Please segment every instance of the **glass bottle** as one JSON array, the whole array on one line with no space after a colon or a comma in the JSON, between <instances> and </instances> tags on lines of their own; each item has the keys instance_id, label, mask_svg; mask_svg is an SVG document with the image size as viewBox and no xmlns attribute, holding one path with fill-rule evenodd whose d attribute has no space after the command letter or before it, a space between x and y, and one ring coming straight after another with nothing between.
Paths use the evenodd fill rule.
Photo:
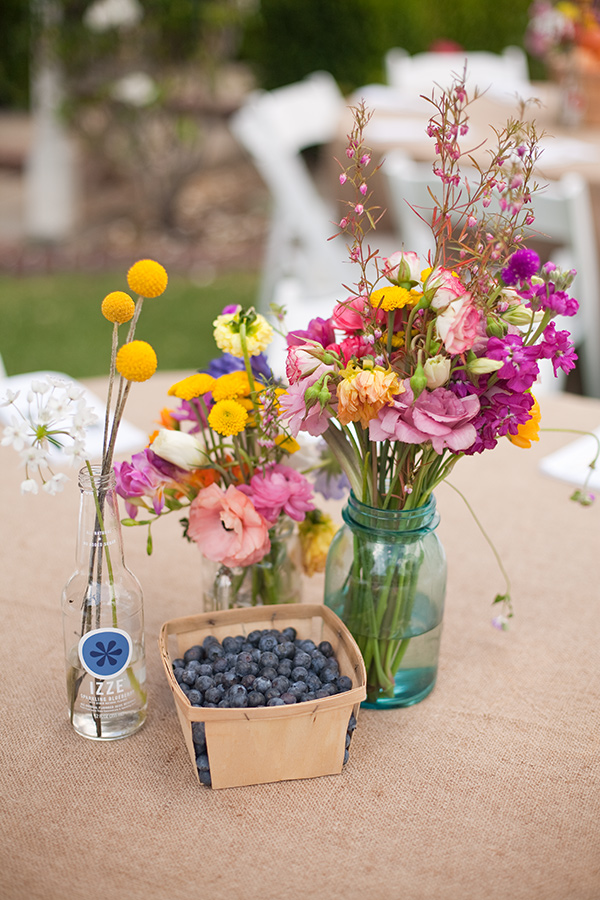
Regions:
<instances>
[{"instance_id":1,"label":"glass bottle","mask_svg":"<svg viewBox=\"0 0 600 900\"><path fill-rule=\"evenodd\" d=\"M300 598L301 578L301 555L298 535L293 522L285 517L278 520L269 532L271 545L268 553L259 561L245 567L229 567L203 557L203 608L206 613L228 609L263 605L298 602Z\"/></svg>"},{"instance_id":2,"label":"glass bottle","mask_svg":"<svg viewBox=\"0 0 600 900\"><path fill-rule=\"evenodd\" d=\"M79 472L80 504L77 549L77 567L62 591L63 626L67 677L68 711L70 721L77 734L96 740L113 740L131 735L141 727L146 717L146 674L144 644L143 599L140 583L124 564L122 540L114 471L102 475L100 466L83 467Z\"/></svg>"},{"instance_id":3,"label":"glass bottle","mask_svg":"<svg viewBox=\"0 0 600 900\"><path fill-rule=\"evenodd\" d=\"M329 549L325 577L325 602L345 623L359 645L367 670L367 697L363 707L384 708L408 706L419 702L431 692L436 682L447 574L446 557L435 531L439 521L433 496L422 506L404 511L368 507L351 495L342 513L345 524L336 534Z\"/></svg>"}]
</instances>

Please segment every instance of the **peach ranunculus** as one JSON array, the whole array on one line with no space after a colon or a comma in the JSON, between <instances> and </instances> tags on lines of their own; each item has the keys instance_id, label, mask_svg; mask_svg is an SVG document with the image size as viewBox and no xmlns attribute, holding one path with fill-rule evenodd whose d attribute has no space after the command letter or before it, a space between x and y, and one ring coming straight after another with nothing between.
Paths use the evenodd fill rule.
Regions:
<instances>
[{"instance_id":1,"label":"peach ranunculus","mask_svg":"<svg viewBox=\"0 0 600 900\"><path fill-rule=\"evenodd\" d=\"M393 396L401 393L404 389L398 376L392 371L378 367L368 370L357 369L351 372L337 386L338 410L338 419L343 426L352 421L359 421L363 427L367 427L370 421L377 416L382 407L391 402Z\"/></svg>"},{"instance_id":2,"label":"peach ranunculus","mask_svg":"<svg viewBox=\"0 0 600 900\"><path fill-rule=\"evenodd\" d=\"M472 296L468 291L449 304L437 317L436 322L437 332L444 345L445 349L451 354L459 354L471 349L480 335L481 317L481 311L475 306Z\"/></svg>"},{"instance_id":3,"label":"peach ranunculus","mask_svg":"<svg viewBox=\"0 0 600 900\"><path fill-rule=\"evenodd\" d=\"M197 543L201 551L207 558L230 567L251 565L261 560L270 549L270 542L267 522L256 510L250 499L231 484L225 491L214 483L199 492L190 505L188 533L189 537Z\"/></svg>"}]
</instances>

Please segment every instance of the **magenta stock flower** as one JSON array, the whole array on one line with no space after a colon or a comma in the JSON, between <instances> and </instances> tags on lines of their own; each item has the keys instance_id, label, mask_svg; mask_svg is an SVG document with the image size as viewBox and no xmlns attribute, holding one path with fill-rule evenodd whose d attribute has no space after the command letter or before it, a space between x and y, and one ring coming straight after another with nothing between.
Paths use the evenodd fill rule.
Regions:
<instances>
[{"instance_id":1,"label":"magenta stock flower","mask_svg":"<svg viewBox=\"0 0 600 900\"><path fill-rule=\"evenodd\" d=\"M540 345L540 356L543 358L548 358L552 359L554 374L558 374L559 369L566 373L574 368L577 357L569 332L565 331L557 331L554 322L550 322L543 333L543 339Z\"/></svg>"},{"instance_id":2,"label":"magenta stock flower","mask_svg":"<svg viewBox=\"0 0 600 900\"><path fill-rule=\"evenodd\" d=\"M509 334L502 338L490 337L485 354L487 358L504 362L497 374L500 379L504 379L511 390L523 392L529 390L539 374L539 370L537 362L538 350L535 346L524 346L521 334Z\"/></svg>"},{"instance_id":3,"label":"magenta stock flower","mask_svg":"<svg viewBox=\"0 0 600 900\"><path fill-rule=\"evenodd\" d=\"M395 440L411 444L418 444L430 441L436 453L441 454L446 447L453 452L463 451L472 445L476 438L476 430L471 421L479 411L480 406L478 396L471 394L461 398L447 388L438 388L430 392L425 389L415 401L409 378L404 382L405 392L394 399L393 404L381 409L377 418L370 422L370 439L378 441Z\"/></svg>"},{"instance_id":4,"label":"magenta stock flower","mask_svg":"<svg viewBox=\"0 0 600 900\"><path fill-rule=\"evenodd\" d=\"M271 466L262 473L257 473L253 475L248 485L241 485L237 488L250 498L255 508L267 521L271 526L275 523L280 515L284 513L294 520L299 522L303 521L307 512L315 509L312 500L312 487L305 476L288 466L281 464L276 464Z\"/></svg>"}]
</instances>

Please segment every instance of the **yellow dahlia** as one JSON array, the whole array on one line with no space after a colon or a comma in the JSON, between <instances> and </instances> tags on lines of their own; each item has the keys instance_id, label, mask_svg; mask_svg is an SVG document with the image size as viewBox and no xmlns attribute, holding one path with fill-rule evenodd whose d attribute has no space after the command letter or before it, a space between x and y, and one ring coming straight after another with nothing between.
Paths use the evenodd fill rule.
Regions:
<instances>
[{"instance_id":1,"label":"yellow dahlia","mask_svg":"<svg viewBox=\"0 0 600 900\"><path fill-rule=\"evenodd\" d=\"M318 510L307 513L304 521L299 524L299 531L303 569L308 576L324 571L329 547L332 539L338 529L331 517Z\"/></svg>"},{"instance_id":2,"label":"yellow dahlia","mask_svg":"<svg viewBox=\"0 0 600 900\"><path fill-rule=\"evenodd\" d=\"M373 307L387 311L397 309L416 304L422 295L419 291L409 290L398 285L390 285L372 292L370 296L370 302Z\"/></svg>"},{"instance_id":3,"label":"yellow dahlia","mask_svg":"<svg viewBox=\"0 0 600 900\"><path fill-rule=\"evenodd\" d=\"M122 291L115 291L108 294L102 302L101 311L104 317L109 321L113 323L122 324L132 319L135 312L135 304L131 297L126 293Z\"/></svg>"},{"instance_id":4,"label":"yellow dahlia","mask_svg":"<svg viewBox=\"0 0 600 900\"><path fill-rule=\"evenodd\" d=\"M393 396L403 392L404 388L399 378L393 371L376 367L371 370L363 370L359 369L352 371L337 386L338 410L338 419L343 426L352 421L359 421L363 427L367 427L370 421L377 416L380 409L392 400Z\"/></svg>"},{"instance_id":5,"label":"yellow dahlia","mask_svg":"<svg viewBox=\"0 0 600 900\"><path fill-rule=\"evenodd\" d=\"M213 376L206 373L197 373L186 378L172 385L168 390L168 394L187 401L201 396L206 393L211 391L216 381Z\"/></svg>"},{"instance_id":6,"label":"yellow dahlia","mask_svg":"<svg viewBox=\"0 0 600 900\"><path fill-rule=\"evenodd\" d=\"M160 296L166 289L168 281L168 276L166 271L163 266L154 260L144 259L137 262L130 268L127 274L127 281L130 289L139 295L145 298L152 298Z\"/></svg>"},{"instance_id":7,"label":"yellow dahlia","mask_svg":"<svg viewBox=\"0 0 600 900\"><path fill-rule=\"evenodd\" d=\"M532 441L539 441L539 435L541 416L541 412L538 401L534 397L534 402L529 413L530 417L525 423L518 426L518 431L516 435L507 434L510 441L517 446L525 449L530 448Z\"/></svg>"},{"instance_id":8,"label":"yellow dahlia","mask_svg":"<svg viewBox=\"0 0 600 900\"><path fill-rule=\"evenodd\" d=\"M116 369L126 380L134 382L142 382L147 380L155 373L157 366L157 356L151 345L144 341L134 340L123 345L119 350L116 357Z\"/></svg>"},{"instance_id":9,"label":"yellow dahlia","mask_svg":"<svg viewBox=\"0 0 600 900\"><path fill-rule=\"evenodd\" d=\"M226 399L236 399L249 396L251 389L247 373L241 370L237 370L225 374L216 379L212 388L212 396L215 401Z\"/></svg>"},{"instance_id":10,"label":"yellow dahlia","mask_svg":"<svg viewBox=\"0 0 600 900\"><path fill-rule=\"evenodd\" d=\"M245 427L248 420L248 413L244 407L238 402L232 399L225 399L217 402L212 408L208 417L208 422L211 428L218 433L224 436L231 436L240 433Z\"/></svg>"},{"instance_id":11,"label":"yellow dahlia","mask_svg":"<svg viewBox=\"0 0 600 900\"><path fill-rule=\"evenodd\" d=\"M214 327L214 338L220 350L239 358L243 357L243 353L240 329L239 312L219 315L213 323ZM257 355L264 351L273 339L273 328L262 315L256 313L253 321L247 326L246 335L247 353L251 356Z\"/></svg>"}]
</instances>

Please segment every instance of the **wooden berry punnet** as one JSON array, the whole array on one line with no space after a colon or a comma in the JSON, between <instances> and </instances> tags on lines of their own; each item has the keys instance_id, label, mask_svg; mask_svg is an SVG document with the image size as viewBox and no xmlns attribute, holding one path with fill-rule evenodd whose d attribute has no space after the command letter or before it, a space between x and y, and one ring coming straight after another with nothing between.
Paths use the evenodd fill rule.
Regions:
<instances>
[{"instance_id":1,"label":"wooden berry punnet","mask_svg":"<svg viewBox=\"0 0 600 900\"><path fill-rule=\"evenodd\" d=\"M362 656L348 629L330 609L318 604L278 604L203 614L170 620L163 624L159 640L160 653L197 780L196 755L192 737L192 723L204 721L208 757L213 788L223 788L338 774L342 771L347 729L351 715L358 717L359 705L366 697L366 673ZM284 629L291 626L296 629L298 638L331 642L342 675L351 677L353 689L331 696L289 705L252 708L207 708L192 706L174 677L172 662L190 647L201 643L210 634L220 640L230 635L247 634L257 629Z\"/></svg>"}]
</instances>

